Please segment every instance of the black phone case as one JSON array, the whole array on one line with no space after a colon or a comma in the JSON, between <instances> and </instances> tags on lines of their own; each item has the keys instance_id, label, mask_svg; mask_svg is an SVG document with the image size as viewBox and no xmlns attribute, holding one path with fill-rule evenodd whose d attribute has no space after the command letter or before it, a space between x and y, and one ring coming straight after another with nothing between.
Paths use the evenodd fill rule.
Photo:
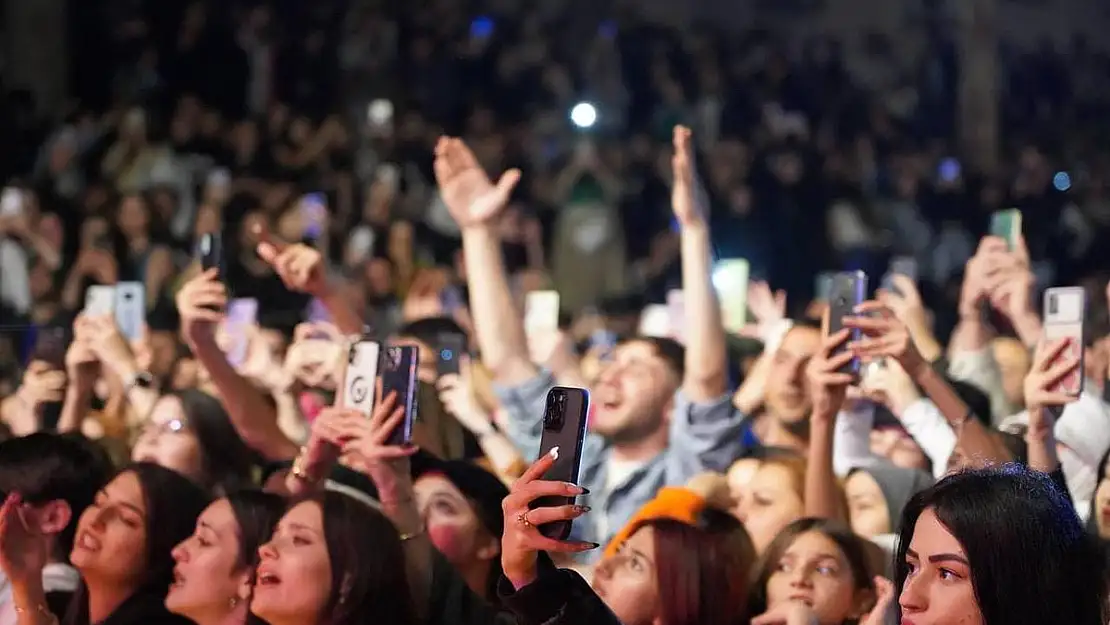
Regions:
<instances>
[{"instance_id":1,"label":"black phone case","mask_svg":"<svg viewBox=\"0 0 1110 625\"><path fill-rule=\"evenodd\" d=\"M843 318L855 315L855 308L866 300L867 290L867 275L862 271L838 273L834 277L831 287L829 303L829 318L828 331L829 335L837 333L844 327ZM838 371L848 373L858 377L860 373L860 363L858 358L854 358ZM860 339L861 335L860 330L852 330L849 341L854 341ZM845 350L846 346L840 346L833 355L837 355Z\"/></svg>"},{"instance_id":2,"label":"black phone case","mask_svg":"<svg viewBox=\"0 0 1110 625\"><path fill-rule=\"evenodd\" d=\"M392 432L387 440L388 445L402 445L411 443L413 424L416 418L418 385L416 377L419 356L417 348L412 346L390 346L382 349L379 367L379 376L382 384L380 402L391 392L396 392L398 405L404 408L405 416L401 424Z\"/></svg>"},{"instance_id":3,"label":"black phone case","mask_svg":"<svg viewBox=\"0 0 1110 625\"><path fill-rule=\"evenodd\" d=\"M559 446L559 456L552 468L544 474L543 480L578 483L581 458L588 417L589 395L587 389L555 386L548 392L543 421L540 450L541 457L555 447ZM540 533L552 539L565 540L569 537L572 527L572 521L559 521L538 526ZM554 507L574 504L575 497L540 497L531 503L529 508Z\"/></svg>"},{"instance_id":4,"label":"black phone case","mask_svg":"<svg viewBox=\"0 0 1110 625\"><path fill-rule=\"evenodd\" d=\"M202 235L198 243L196 253L201 265L203 271L207 271L214 268L218 270L221 279L225 279L224 272L224 253L222 239L220 233L210 233Z\"/></svg>"},{"instance_id":5,"label":"black phone case","mask_svg":"<svg viewBox=\"0 0 1110 625\"><path fill-rule=\"evenodd\" d=\"M447 334L440 337L439 344L439 351L437 355L437 372L440 376L460 373L460 358L465 352L465 337L455 334Z\"/></svg>"}]
</instances>

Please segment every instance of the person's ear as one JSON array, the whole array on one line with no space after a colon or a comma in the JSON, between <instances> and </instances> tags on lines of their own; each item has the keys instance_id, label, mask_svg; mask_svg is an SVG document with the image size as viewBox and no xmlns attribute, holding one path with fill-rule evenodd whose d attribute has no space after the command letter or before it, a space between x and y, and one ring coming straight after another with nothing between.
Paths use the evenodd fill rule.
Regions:
<instances>
[{"instance_id":1,"label":"person's ear","mask_svg":"<svg viewBox=\"0 0 1110 625\"><path fill-rule=\"evenodd\" d=\"M63 500L54 500L38 507L38 511L36 515L38 520L39 531L47 535L56 535L62 533L71 522L73 515L72 510L69 504Z\"/></svg>"},{"instance_id":2,"label":"person's ear","mask_svg":"<svg viewBox=\"0 0 1110 625\"><path fill-rule=\"evenodd\" d=\"M491 561L499 557L501 553L501 541L488 535L482 536L482 543L475 554L480 560Z\"/></svg>"}]
</instances>

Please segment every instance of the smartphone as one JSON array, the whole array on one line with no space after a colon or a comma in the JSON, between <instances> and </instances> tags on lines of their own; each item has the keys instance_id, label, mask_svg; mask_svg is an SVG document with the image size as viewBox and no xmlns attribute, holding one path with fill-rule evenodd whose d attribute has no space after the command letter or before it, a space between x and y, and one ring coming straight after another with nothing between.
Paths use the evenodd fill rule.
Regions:
<instances>
[{"instance_id":1,"label":"smartphone","mask_svg":"<svg viewBox=\"0 0 1110 625\"><path fill-rule=\"evenodd\" d=\"M1022 233L1022 213L1018 208L997 211L992 214L990 226L990 235L1001 238L1006 241L1011 251L1017 248L1018 240Z\"/></svg>"},{"instance_id":2,"label":"smartphone","mask_svg":"<svg viewBox=\"0 0 1110 625\"><path fill-rule=\"evenodd\" d=\"M1043 335L1046 341L1055 341L1068 338L1068 345L1061 357L1073 357L1079 360L1079 367L1053 387L1052 391L1077 396L1082 392L1084 383L1084 322L1086 310L1086 291L1081 287L1056 287L1047 289L1044 295L1043 326Z\"/></svg>"},{"instance_id":3,"label":"smartphone","mask_svg":"<svg viewBox=\"0 0 1110 625\"><path fill-rule=\"evenodd\" d=\"M373 410L378 373L380 346L377 342L369 339L361 339L350 346L341 388L342 392L341 407L347 409L356 410L369 418Z\"/></svg>"},{"instance_id":4,"label":"smartphone","mask_svg":"<svg viewBox=\"0 0 1110 625\"><path fill-rule=\"evenodd\" d=\"M541 457L555 447L559 448L558 457L552 467L543 476L544 480L565 482L577 484L586 429L589 404L589 392L583 388L555 386L549 390L543 417L540 450ZM538 526L540 533L555 540L567 540L573 527L571 521L559 521ZM548 496L535 499L529 508L552 507L574 504L575 497Z\"/></svg>"},{"instance_id":5,"label":"smartphone","mask_svg":"<svg viewBox=\"0 0 1110 625\"><path fill-rule=\"evenodd\" d=\"M130 341L136 341L142 337L146 309L145 294L145 288L142 282L119 282L115 288L114 315L117 326L124 337Z\"/></svg>"},{"instance_id":6,"label":"smartphone","mask_svg":"<svg viewBox=\"0 0 1110 625\"><path fill-rule=\"evenodd\" d=\"M249 347L250 333L250 328L256 323L259 304L257 300L252 298L237 298L229 301L227 311L225 330L229 339L227 357L229 363L236 367L242 366L246 359Z\"/></svg>"},{"instance_id":7,"label":"smartphone","mask_svg":"<svg viewBox=\"0 0 1110 625\"><path fill-rule=\"evenodd\" d=\"M526 295L525 306L525 315L524 319L526 331L530 333L543 333L556 332L559 327L560 298L557 291L548 290L530 292Z\"/></svg>"},{"instance_id":8,"label":"smartphone","mask_svg":"<svg viewBox=\"0 0 1110 625\"><path fill-rule=\"evenodd\" d=\"M304 226L303 230L305 238L313 241L317 239L323 234L327 215L327 199L324 193L317 192L304 195L299 205L299 209Z\"/></svg>"},{"instance_id":9,"label":"smartphone","mask_svg":"<svg viewBox=\"0 0 1110 625\"><path fill-rule=\"evenodd\" d=\"M462 295L461 289L456 285L447 285L440 291L440 303L444 315L451 316L457 310L465 305ZM556 308L556 324L558 313Z\"/></svg>"},{"instance_id":10,"label":"smartphone","mask_svg":"<svg viewBox=\"0 0 1110 625\"><path fill-rule=\"evenodd\" d=\"M667 292L666 304L668 312L670 333L671 337L685 345L685 326L686 322L684 292L680 289L672 289Z\"/></svg>"},{"instance_id":11,"label":"smartphone","mask_svg":"<svg viewBox=\"0 0 1110 625\"><path fill-rule=\"evenodd\" d=\"M65 326L45 326L37 329L35 337L35 342L31 354L30 360L37 360L47 363L54 369L65 371L65 356L70 342L69 331Z\"/></svg>"},{"instance_id":12,"label":"smartphone","mask_svg":"<svg viewBox=\"0 0 1110 625\"><path fill-rule=\"evenodd\" d=\"M860 271L838 273L833 276L830 293L829 308L828 335L838 333L843 327L843 318L856 315L855 308L865 301L868 293L868 279L866 274ZM839 371L860 376L860 364L859 359L853 359ZM860 330L853 330L849 340L853 341L861 338ZM833 355L843 352L847 347L841 346Z\"/></svg>"},{"instance_id":13,"label":"smartphone","mask_svg":"<svg viewBox=\"0 0 1110 625\"><path fill-rule=\"evenodd\" d=\"M818 301L828 302L832 287L835 272L821 272L815 277L814 294L814 299Z\"/></svg>"},{"instance_id":14,"label":"smartphone","mask_svg":"<svg viewBox=\"0 0 1110 625\"><path fill-rule=\"evenodd\" d=\"M116 302L116 287L113 285L90 285L86 291L84 313L89 316L101 316L110 315L114 313Z\"/></svg>"},{"instance_id":15,"label":"smartphone","mask_svg":"<svg viewBox=\"0 0 1110 625\"><path fill-rule=\"evenodd\" d=\"M638 334L645 337L668 338L672 337L673 330L671 326L671 316L667 305L661 304L649 304L642 309L638 330Z\"/></svg>"},{"instance_id":16,"label":"smartphone","mask_svg":"<svg viewBox=\"0 0 1110 625\"><path fill-rule=\"evenodd\" d=\"M717 292L720 303L723 324L726 331L731 334L739 334L745 325L747 318L747 304L746 300L750 271L750 267L748 261L744 259L730 259L719 261L713 271L713 283Z\"/></svg>"},{"instance_id":17,"label":"smartphone","mask_svg":"<svg viewBox=\"0 0 1110 625\"><path fill-rule=\"evenodd\" d=\"M443 334L439 339L439 350L437 360L437 372L439 376L452 374L456 375L460 373L460 357L466 353L466 338L463 334Z\"/></svg>"},{"instance_id":18,"label":"smartphone","mask_svg":"<svg viewBox=\"0 0 1110 625\"><path fill-rule=\"evenodd\" d=\"M217 233L207 233L201 236L198 242L196 254L201 264L202 270L207 271L214 268L218 270L221 280L224 276L224 252L222 242L222 237Z\"/></svg>"},{"instance_id":19,"label":"smartphone","mask_svg":"<svg viewBox=\"0 0 1110 625\"><path fill-rule=\"evenodd\" d=\"M15 187L6 187L0 195L0 216L16 216L22 214L24 202L23 192L19 189Z\"/></svg>"},{"instance_id":20,"label":"smartphone","mask_svg":"<svg viewBox=\"0 0 1110 625\"><path fill-rule=\"evenodd\" d=\"M892 259L889 266L888 272L884 275L882 287L885 290L897 293L899 292L893 281L894 276L899 275L904 276L916 282L918 275L918 267L917 262L914 258L910 257L899 256Z\"/></svg>"},{"instance_id":21,"label":"smartphone","mask_svg":"<svg viewBox=\"0 0 1110 625\"><path fill-rule=\"evenodd\" d=\"M315 323L332 323L331 315L327 307L317 298L313 298L307 306L305 315L308 322Z\"/></svg>"},{"instance_id":22,"label":"smartphone","mask_svg":"<svg viewBox=\"0 0 1110 625\"><path fill-rule=\"evenodd\" d=\"M411 346L388 346L383 352L379 368L381 383L381 398L385 397L391 392L396 393L398 405L404 408L404 419L397 429L392 432L387 440L387 445L401 445L411 443L413 426L418 408L417 399L418 385L416 375L419 362L418 348Z\"/></svg>"}]
</instances>

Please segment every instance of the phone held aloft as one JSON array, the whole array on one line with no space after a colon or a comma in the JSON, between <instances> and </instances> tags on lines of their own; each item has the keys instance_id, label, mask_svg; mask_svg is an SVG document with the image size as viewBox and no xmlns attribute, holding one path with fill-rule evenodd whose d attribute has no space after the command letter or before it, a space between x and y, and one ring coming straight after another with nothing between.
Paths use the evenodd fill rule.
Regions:
<instances>
[{"instance_id":1,"label":"phone held aloft","mask_svg":"<svg viewBox=\"0 0 1110 625\"><path fill-rule=\"evenodd\" d=\"M1051 343L1065 339L1069 342L1059 358L1076 358L1079 363L1078 367L1052 387L1052 391L1077 396L1082 392L1085 378L1084 364L1085 348L1084 340L1085 332L1084 324L1086 309L1086 291L1081 287L1056 287L1047 289L1044 296L1043 325L1043 337L1046 342Z\"/></svg>"},{"instance_id":2,"label":"phone held aloft","mask_svg":"<svg viewBox=\"0 0 1110 625\"><path fill-rule=\"evenodd\" d=\"M840 331L844 326L843 322L844 318L854 316L856 308L866 300L868 289L868 277L864 272L859 271L837 273L833 276L830 287L828 320L828 334L832 335ZM839 372L852 374L858 378L861 372L860 362L858 358L854 358L842 368ZM855 341L861 338L860 330L853 329L848 341ZM839 346L833 356L841 353L847 349L846 344Z\"/></svg>"},{"instance_id":3,"label":"phone held aloft","mask_svg":"<svg viewBox=\"0 0 1110 625\"><path fill-rule=\"evenodd\" d=\"M559 448L558 455L553 466L543 476L544 480L578 484L582 452L586 431L589 406L589 392L583 388L555 386L548 392L543 420L540 450L541 458L555 447ZM572 521L558 521L538 526L538 530L545 536L558 540L565 540L571 535ZM530 504L530 508L555 507L574 504L575 497L550 496L538 498Z\"/></svg>"}]
</instances>

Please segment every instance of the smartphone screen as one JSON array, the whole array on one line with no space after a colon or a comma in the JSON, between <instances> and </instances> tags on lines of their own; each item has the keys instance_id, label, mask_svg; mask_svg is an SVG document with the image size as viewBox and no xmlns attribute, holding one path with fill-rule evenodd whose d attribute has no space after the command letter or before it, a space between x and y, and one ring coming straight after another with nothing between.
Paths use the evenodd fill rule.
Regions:
<instances>
[{"instance_id":1,"label":"smartphone screen","mask_svg":"<svg viewBox=\"0 0 1110 625\"><path fill-rule=\"evenodd\" d=\"M456 375L460 373L460 357L465 354L466 346L466 337L459 334L443 334L439 340L439 350L437 360L437 372L439 376L454 374Z\"/></svg>"},{"instance_id":2,"label":"smartphone screen","mask_svg":"<svg viewBox=\"0 0 1110 625\"><path fill-rule=\"evenodd\" d=\"M555 386L548 392L543 418L540 451L541 457L555 447L559 448L558 457L550 470L543 475L544 480L567 482L577 484L578 480L589 409L589 392L582 388ZM560 521L539 526L540 533L556 540L565 540L570 534L572 526L571 521ZM539 497L530 504L530 508L551 507L573 504L575 497Z\"/></svg>"},{"instance_id":3,"label":"smartphone screen","mask_svg":"<svg viewBox=\"0 0 1110 625\"><path fill-rule=\"evenodd\" d=\"M1046 341L1052 342L1068 338L1068 346L1061 356L1078 358L1080 364L1078 368L1059 382L1052 390L1076 396L1082 392L1084 383L1084 323L1086 304L1086 291L1080 287L1055 287L1047 290L1044 295L1043 326L1043 334Z\"/></svg>"},{"instance_id":4,"label":"smartphone screen","mask_svg":"<svg viewBox=\"0 0 1110 625\"><path fill-rule=\"evenodd\" d=\"M831 293L833 280L835 272L821 272L815 277L814 294L814 300L827 302Z\"/></svg>"},{"instance_id":5,"label":"smartphone screen","mask_svg":"<svg viewBox=\"0 0 1110 625\"><path fill-rule=\"evenodd\" d=\"M224 277L224 256L221 236L217 233L207 233L202 235L198 242L196 254L201 266L204 271L215 268L219 271L221 279Z\"/></svg>"},{"instance_id":6,"label":"smartphone screen","mask_svg":"<svg viewBox=\"0 0 1110 625\"><path fill-rule=\"evenodd\" d=\"M1022 212L1018 209L1008 209L994 212L993 212L990 227L990 234L1006 241L1011 251L1016 249L1019 238L1022 232Z\"/></svg>"},{"instance_id":7,"label":"smartphone screen","mask_svg":"<svg viewBox=\"0 0 1110 625\"><path fill-rule=\"evenodd\" d=\"M23 210L23 192L19 189L15 187L6 187L0 195L0 216L15 216L21 214Z\"/></svg>"},{"instance_id":8,"label":"smartphone screen","mask_svg":"<svg viewBox=\"0 0 1110 625\"><path fill-rule=\"evenodd\" d=\"M883 290L899 293L899 291L895 285L893 280L894 276L900 275L908 278L916 283L918 276L918 268L916 260L911 257L894 257L890 263L888 271L884 276L882 286Z\"/></svg>"},{"instance_id":9,"label":"smartphone screen","mask_svg":"<svg viewBox=\"0 0 1110 625\"><path fill-rule=\"evenodd\" d=\"M145 288L142 282L119 282L115 288L114 318L121 334L130 341L137 341L142 337L146 311Z\"/></svg>"},{"instance_id":10,"label":"smartphone screen","mask_svg":"<svg viewBox=\"0 0 1110 625\"><path fill-rule=\"evenodd\" d=\"M228 305L225 329L229 340L227 356L229 363L236 367L242 366L246 360L249 346L251 327L256 323L259 304L257 300L252 298L239 298L229 301Z\"/></svg>"},{"instance_id":11,"label":"smartphone screen","mask_svg":"<svg viewBox=\"0 0 1110 625\"><path fill-rule=\"evenodd\" d=\"M30 359L45 362L55 369L65 370L65 356L70 342L69 331L65 326L45 326L37 329L35 337L35 342L32 350Z\"/></svg>"},{"instance_id":12,"label":"smartphone screen","mask_svg":"<svg viewBox=\"0 0 1110 625\"><path fill-rule=\"evenodd\" d=\"M379 367L381 383L381 397L385 397L392 392L396 394L397 405L404 407L405 415L403 422L387 439L388 445L403 445L411 442L413 425L416 418L418 386L416 376L418 364L418 349L413 346L389 346L384 349Z\"/></svg>"},{"instance_id":13,"label":"smartphone screen","mask_svg":"<svg viewBox=\"0 0 1110 625\"><path fill-rule=\"evenodd\" d=\"M730 259L719 261L713 271L713 282L720 302L723 324L726 331L732 334L739 334L747 322L747 309L746 300L748 287L750 268L748 261L744 259Z\"/></svg>"},{"instance_id":14,"label":"smartphone screen","mask_svg":"<svg viewBox=\"0 0 1110 625\"><path fill-rule=\"evenodd\" d=\"M327 216L327 201L325 193L308 193L301 199L300 209L302 220L304 225L303 230L305 238L313 241L317 239L323 234Z\"/></svg>"},{"instance_id":15,"label":"smartphone screen","mask_svg":"<svg viewBox=\"0 0 1110 625\"><path fill-rule=\"evenodd\" d=\"M526 296L524 322L527 333L548 333L558 331L560 300L558 292L551 290L529 292Z\"/></svg>"},{"instance_id":16,"label":"smartphone screen","mask_svg":"<svg viewBox=\"0 0 1110 625\"><path fill-rule=\"evenodd\" d=\"M87 316L96 317L110 315L114 313L116 302L116 287L112 285L91 285L86 289L84 312Z\"/></svg>"},{"instance_id":17,"label":"smartphone screen","mask_svg":"<svg viewBox=\"0 0 1110 625\"><path fill-rule=\"evenodd\" d=\"M838 333L843 327L843 318L855 315L855 308L866 300L868 289L868 280L866 274L861 271L839 273L834 276L831 287L829 307L828 335ZM860 363L858 359L854 359L841 369L842 372L860 376ZM857 330L853 330L849 341L861 339L861 333ZM842 346L835 353L842 353L846 347Z\"/></svg>"},{"instance_id":18,"label":"smartphone screen","mask_svg":"<svg viewBox=\"0 0 1110 625\"><path fill-rule=\"evenodd\" d=\"M373 410L379 363L380 346L377 342L367 339L362 339L350 346L341 388L342 394L340 407L355 410L369 417Z\"/></svg>"},{"instance_id":19,"label":"smartphone screen","mask_svg":"<svg viewBox=\"0 0 1110 625\"><path fill-rule=\"evenodd\" d=\"M671 326L671 315L666 304L650 304L645 306L641 313L638 329L638 334L649 337L664 338L671 338L673 330Z\"/></svg>"}]
</instances>

